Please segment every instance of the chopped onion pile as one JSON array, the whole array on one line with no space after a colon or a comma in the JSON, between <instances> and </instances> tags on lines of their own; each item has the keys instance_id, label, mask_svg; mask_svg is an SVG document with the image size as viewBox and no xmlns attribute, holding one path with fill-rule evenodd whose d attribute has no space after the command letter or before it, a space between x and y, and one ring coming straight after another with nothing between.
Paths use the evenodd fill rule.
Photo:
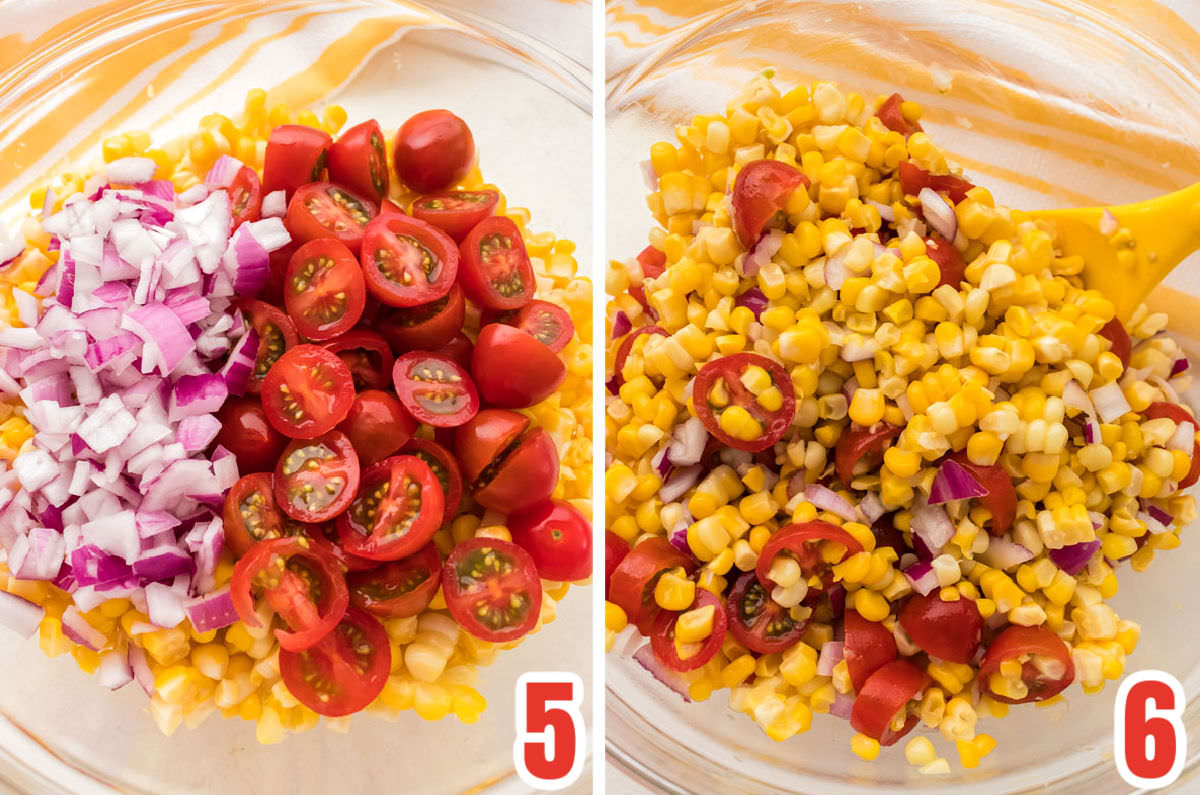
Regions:
<instances>
[{"instance_id":1,"label":"chopped onion pile","mask_svg":"<svg viewBox=\"0 0 1200 795\"><path fill-rule=\"evenodd\" d=\"M63 615L63 631L74 640L98 651L107 642L81 615L109 598L127 597L157 627L174 627L189 615L200 632L235 621L227 590L208 596L224 540L220 511L224 494L239 477L235 458L222 448L205 456L221 425L214 415L230 394L242 394L259 343L232 306L234 296L254 295L265 282L269 252L289 243L289 235L278 217L241 225L233 232L229 198L224 190L193 189L177 197L170 183L152 181L154 162L133 157L109 164L106 183L88 196L76 195L42 225L59 243L62 258L43 281L45 302L28 327L0 330L2 373L15 385L36 434L0 487L0 534L14 576L52 582L72 593L74 603ZM137 663L121 656L101 666L104 683L118 688L139 674ZM33 625L33 615L10 598L7 623L24 633Z\"/></svg>"}]
</instances>

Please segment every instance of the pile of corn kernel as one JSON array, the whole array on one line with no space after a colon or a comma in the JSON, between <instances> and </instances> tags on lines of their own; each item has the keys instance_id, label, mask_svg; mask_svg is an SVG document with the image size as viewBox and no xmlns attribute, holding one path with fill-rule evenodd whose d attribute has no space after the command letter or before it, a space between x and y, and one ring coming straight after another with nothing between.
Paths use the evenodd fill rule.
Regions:
<instances>
[{"instance_id":1,"label":"pile of corn kernel","mask_svg":"<svg viewBox=\"0 0 1200 795\"><path fill-rule=\"evenodd\" d=\"M847 592L846 606L896 632L896 605L912 592L892 548L877 548L871 530L788 496L788 481L799 471L810 485L832 470L832 451L849 421L867 427L882 420L904 428L877 470L854 478L853 490L876 493L911 546L911 508L918 493L928 494L937 463L949 449L962 450L978 465L1001 464L1012 475L1019 501L1011 539L1034 552L1034 560L1002 571L975 559L988 545L987 509L959 501L947 506L958 533L933 562L942 600L972 599L985 620L1000 614L1011 624L1047 626L1069 646L1082 690L1092 694L1120 675L1140 636L1138 624L1119 618L1105 602L1117 592L1118 577L1107 561L1125 560L1142 572L1157 552L1179 546L1178 530L1196 518L1195 500L1175 489L1190 467L1190 455L1161 447L1175 430L1172 420L1146 420L1146 406L1188 388L1187 374L1171 378L1172 363L1182 352L1163 331L1167 317L1139 308L1127 326L1135 344L1128 374L1097 331L1115 315L1105 296L1082 288L1080 259L1056 256L1054 230L1019 220L980 186L954 207L967 285L938 287L939 269L916 232L915 202L904 197L894 170L905 159L937 175L951 172L946 158L923 131L906 138L874 117L878 103L823 82L779 92L769 70L755 78L719 115L699 115L649 151L658 186L647 199L656 222L648 241L666 256L666 272L646 279L636 261L610 263L606 273L609 330L619 310L637 327L658 324L671 336L641 335L623 367L624 383L606 404L606 519L608 528L630 543L686 526L688 546L702 565L690 580L681 568L660 578L653 596L665 609L688 610L697 587L721 595L741 571L753 571L766 541L781 525L819 518L843 526L864 548L832 568ZM776 447L774 468L747 461L716 466L677 502L663 504L653 460L678 424L693 416L688 386L704 363L744 350L770 357L789 370L798 401L794 424ZM833 622L815 615L799 644L782 653L753 655L728 634L720 652L702 668L683 675L694 701L728 688L729 703L779 742L803 731L851 686L844 660L829 677L815 673L820 648L834 636ZM731 227L729 193L740 166L765 157L791 164L807 175L812 187L795 191L786 209L788 231L776 256L752 278L741 275L743 252ZM976 728L980 714L1003 717L1009 707L981 694L974 666L930 662L932 684L920 695L919 720L955 747L963 767L974 768L996 743ZM1100 426L1101 440L1093 445L1067 430L1063 388L1071 378L1087 390L1116 381L1133 411ZM1099 538L1103 552L1075 577L1057 568L1045 550ZM925 735L908 740L905 757L927 774L949 773L950 766ZM1150 535L1137 515L1139 498L1152 500L1176 519L1166 533ZM699 610L680 616L675 640L697 643L713 630ZM824 284L824 256L842 255L851 275L838 292ZM892 209L898 234L877 254L880 206ZM770 300L760 319L734 298L754 285ZM628 621L620 606L605 604L609 646ZM858 733L851 749L866 760L881 751L878 741ZM875 355L851 364L840 352L867 345ZM920 106L905 101L901 112L911 124L920 119ZM640 286L656 320L629 290ZM853 377L857 387L849 401L842 388ZM614 368L615 340L608 353L608 373ZM1104 518L1094 531L1088 512ZM853 505L861 497L839 490Z\"/></svg>"},{"instance_id":2,"label":"pile of corn kernel","mask_svg":"<svg viewBox=\"0 0 1200 795\"><path fill-rule=\"evenodd\" d=\"M142 648L156 680L148 708L157 726L169 736L182 724L195 727L214 712L255 722L258 742L275 743L320 723L322 717L298 702L280 680L277 645L264 604L261 629L238 622L226 629L198 633L186 621L175 628L132 634L132 625L149 621L125 599L112 599L83 615L110 640L108 650L97 653L63 635L60 617L71 602L70 595L45 582L16 580L0 563L0 583L8 591L42 605L47 610L39 634L41 650L50 657L70 653L84 672L94 673L104 653L125 653L131 643ZM578 274L573 242L526 229L531 216L525 208L507 207L502 193L496 213L508 215L521 229L537 276L537 296L569 310L577 335L562 352L568 375L556 394L525 412L555 438L560 458L560 478L553 498L567 500L587 516L591 514L591 282ZM392 673L381 694L368 710L393 721L410 708L424 720L438 720L452 713L465 724L478 721L487 700L474 688L478 666L490 663L500 649L518 645L486 643L461 630L448 613L440 590L429 608L419 616L383 621L392 646ZM261 172L267 139L272 128L289 122L319 128L335 135L348 118L341 106L329 105L320 117L308 109L295 114L282 104L268 109L265 91L252 90L238 121L217 113L202 118L199 132L153 149L149 133L133 132L104 139L102 149L104 162L131 156L150 157L160 165L156 178L171 180L180 192L200 182L219 155L230 154ZM66 197L81 191L88 176L101 168L98 162L84 171L60 175L30 196L31 215L22 228L28 250L0 273L0 299L8 314L1 322L20 326L11 290L16 286L32 294L41 275L59 256L37 218L51 190L52 210L58 210ZM479 535L512 540L500 514L462 514L433 538L444 556L460 541ZM0 403L0 471L8 467L34 433L19 404ZM555 618L555 603L566 595L569 584L545 581L543 603L535 631ZM215 573L218 587L230 581L234 562L227 554ZM497 188L485 185L477 166L462 182L465 189ZM330 729L347 731L349 717L323 720ZM392 198L405 207L411 198L393 184Z\"/></svg>"}]
</instances>

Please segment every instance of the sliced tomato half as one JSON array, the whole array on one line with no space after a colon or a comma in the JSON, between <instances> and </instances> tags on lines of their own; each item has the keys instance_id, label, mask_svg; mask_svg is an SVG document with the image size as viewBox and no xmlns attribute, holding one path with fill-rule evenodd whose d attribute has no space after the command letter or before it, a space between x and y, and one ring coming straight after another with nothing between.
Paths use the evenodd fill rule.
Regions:
<instances>
[{"instance_id":1,"label":"sliced tomato half","mask_svg":"<svg viewBox=\"0 0 1200 795\"><path fill-rule=\"evenodd\" d=\"M411 555L379 566L371 570L352 573L347 577L351 604L382 618L391 618L415 616L428 607L441 584L442 560L435 546L430 542Z\"/></svg>"},{"instance_id":2,"label":"sliced tomato half","mask_svg":"<svg viewBox=\"0 0 1200 795\"><path fill-rule=\"evenodd\" d=\"M332 144L332 137L324 131L303 125L280 125L270 132L265 152L262 185L264 195L279 190L284 190L289 199L300 186L321 180L324 175L329 149Z\"/></svg>"},{"instance_id":3,"label":"sliced tomato half","mask_svg":"<svg viewBox=\"0 0 1200 795\"><path fill-rule=\"evenodd\" d=\"M295 440L285 448L277 464L273 480L274 497L283 512L297 521L309 523L326 522L345 510L357 492L360 479L360 466L357 453L349 438L342 431L333 430L311 440Z\"/></svg>"},{"instance_id":4,"label":"sliced tomato half","mask_svg":"<svg viewBox=\"0 0 1200 795\"><path fill-rule=\"evenodd\" d=\"M447 294L429 303L416 306L392 308L382 316L377 326L394 350L402 352L416 350L434 351L460 334L465 317L465 303L461 288L455 283Z\"/></svg>"},{"instance_id":5,"label":"sliced tomato half","mask_svg":"<svg viewBox=\"0 0 1200 795\"><path fill-rule=\"evenodd\" d=\"M510 642L524 636L536 625L542 607L542 589L535 565L529 554L516 544L492 538L473 538L457 545L448 557L443 569L443 591L449 611L464 630L485 641L496 643Z\"/></svg>"},{"instance_id":6,"label":"sliced tomato half","mask_svg":"<svg viewBox=\"0 0 1200 795\"><path fill-rule=\"evenodd\" d=\"M385 198L388 192L390 172L388 167L383 133L377 121L372 119L349 128L330 146L328 158L328 167L331 180L350 189L354 192L378 202Z\"/></svg>"},{"instance_id":7,"label":"sliced tomato half","mask_svg":"<svg viewBox=\"0 0 1200 795\"><path fill-rule=\"evenodd\" d=\"M413 351L398 358L393 369L393 382L400 401L412 416L420 422L440 427L454 427L464 424L478 412L480 403L478 392L470 373L448 358L421 351Z\"/></svg>"},{"instance_id":8,"label":"sliced tomato half","mask_svg":"<svg viewBox=\"0 0 1200 795\"><path fill-rule=\"evenodd\" d=\"M735 179L732 194L732 220L735 233L742 246L747 249L753 248L766 226L778 223L778 217L784 210L794 190L807 188L810 183L809 178L792 165L774 160L764 159L748 163L741 168Z\"/></svg>"},{"instance_id":9,"label":"sliced tomato half","mask_svg":"<svg viewBox=\"0 0 1200 795\"><path fill-rule=\"evenodd\" d=\"M536 285L534 272L519 229L512 220L504 216L490 216L476 225L461 243L461 271L458 278L467 298L480 307L501 310L518 309L532 299Z\"/></svg>"},{"instance_id":10,"label":"sliced tomato half","mask_svg":"<svg viewBox=\"0 0 1200 795\"><path fill-rule=\"evenodd\" d=\"M695 601L689 610L711 607L713 611L712 631L695 652L687 657L681 657L675 639L675 627L681 612L661 611L655 620L650 633L651 648L656 658L669 669L681 672L695 670L710 661L722 647L727 633L728 619L721 600L705 588L697 588Z\"/></svg>"},{"instance_id":11,"label":"sliced tomato half","mask_svg":"<svg viewBox=\"0 0 1200 795\"><path fill-rule=\"evenodd\" d=\"M905 659L896 659L876 670L866 681L856 697L850 718L851 726L857 731L879 741L881 745L892 745L916 725L917 719L915 715L909 715L904 722L903 728L897 732L891 728L893 722L915 696L929 684L929 677L924 671Z\"/></svg>"},{"instance_id":12,"label":"sliced tomato half","mask_svg":"<svg viewBox=\"0 0 1200 795\"><path fill-rule=\"evenodd\" d=\"M241 299L237 304L256 333L259 341L256 357L247 386L247 391L254 394L260 392L263 380L272 367L279 358L298 343L299 339L294 323L282 309L254 299Z\"/></svg>"},{"instance_id":13,"label":"sliced tomato half","mask_svg":"<svg viewBox=\"0 0 1200 795\"><path fill-rule=\"evenodd\" d=\"M458 463L453 455L441 445L431 440L414 437L403 447L403 453L421 458L430 467L442 488L444 496L444 514L441 524L446 525L458 515L463 491L463 480Z\"/></svg>"},{"instance_id":14,"label":"sliced tomato half","mask_svg":"<svg viewBox=\"0 0 1200 795\"><path fill-rule=\"evenodd\" d=\"M774 445L791 425L796 410L795 393L791 379L778 363L764 356L753 353L738 353L711 361L703 366L694 381L693 400L696 415L712 435L728 446L752 452L758 452ZM757 428L757 432L743 431L737 437L728 432L722 421L723 414L735 406L750 415L751 429ZM769 383L759 395L746 386L746 381L754 379L751 370L763 370ZM768 393L778 398L778 408L772 408L766 397Z\"/></svg>"},{"instance_id":15,"label":"sliced tomato half","mask_svg":"<svg viewBox=\"0 0 1200 795\"><path fill-rule=\"evenodd\" d=\"M280 675L289 692L299 701L314 712L329 717L345 716L363 710L376 699L386 685L391 668L391 647L387 633L378 620L368 613L351 606L336 627L318 644L299 652L281 650L279 656Z\"/></svg>"},{"instance_id":16,"label":"sliced tomato half","mask_svg":"<svg viewBox=\"0 0 1200 795\"><path fill-rule=\"evenodd\" d=\"M317 239L304 244L293 254L286 271L283 290L285 306L299 333L310 340L328 340L345 333L355 326L362 316L365 304L366 290L361 268L353 253L341 242L331 239Z\"/></svg>"},{"instance_id":17,"label":"sliced tomato half","mask_svg":"<svg viewBox=\"0 0 1200 795\"><path fill-rule=\"evenodd\" d=\"M299 188L289 202L285 224L294 239L304 242L320 239L332 238L341 242L357 255L360 250L367 226L378 213L378 209L374 202L338 185L326 182L316 182Z\"/></svg>"},{"instance_id":18,"label":"sliced tomato half","mask_svg":"<svg viewBox=\"0 0 1200 795\"><path fill-rule=\"evenodd\" d=\"M862 472L878 469L890 441L901 433L902 428L882 422L868 428L852 423L841 434L835 448L835 469L844 488L849 489L856 470Z\"/></svg>"},{"instance_id":19,"label":"sliced tomato half","mask_svg":"<svg viewBox=\"0 0 1200 795\"><path fill-rule=\"evenodd\" d=\"M1010 704L1035 702L1052 698L1074 681L1074 665L1070 650L1058 636L1044 626L1030 627L1013 625L1006 628L992 640L980 664L978 679L980 685L994 700ZM994 676L1001 676L1001 664L1011 660L1021 664L1021 679L1027 695L1019 698L996 692L992 682Z\"/></svg>"},{"instance_id":20,"label":"sliced tomato half","mask_svg":"<svg viewBox=\"0 0 1200 795\"><path fill-rule=\"evenodd\" d=\"M365 320L360 327L322 343L322 347L338 355L347 366L351 374L355 389L381 389L390 385L392 370L394 363L394 355L386 339L378 333L361 327L366 324Z\"/></svg>"},{"instance_id":21,"label":"sliced tomato half","mask_svg":"<svg viewBox=\"0 0 1200 795\"><path fill-rule=\"evenodd\" d=\"M661 609L654 600L654 589L658 580L665 572L680 567L690 574L698 567L695 560L674 547L665 537L652 536L634 545L616 565L609 577L608 599L623 609L630 623L635 624L643 634L648 634Z\"/></svg>"},{"instance_id":22,"label":"sliced tomato half","mask_svg":"<svg viewBox=\"0 0 1200 795\"><path fill-rule=\"evenodd\" d=\"M449 293L459 271L459 252L453 241L437 227L406 215L387 214L374 221L365 232L361 261L368 289L384 304L397 307L413 307L433 302Z\"/></svg>"},{"instance_id":23,"label":"sliced tomato half","mask_svg":"<svg viewBox=\"0 0 1200 795\"><path fill-rule=\"evenodd\" d=\"M471 229L494 212L499 200L499 192L491 190L453 191L419 197L413 203L411 209L413 217L434 225L441 229L457 242L461 242Z\"/></svg>"},{"instance_id":24,"label":"sliced tomato half","mask_svg":"<svg viewBox=\"0 0 1200 795\"><path fill-rule=\"evenodd\" d=\"M332 429L345 418L353 402L354 388L350 371L338 356L321 347L306 344L294 347L283 354L268 372L262 386L263 405L268 420L279 432L288 437L302 439L314 438Z\"/></svg>"},{"instance_id":25,"label":"sliced tomato half","mask_svg":"<svg viewBox=\"0 0 1200 795\"><path fill-rule=\"evenodd\" d=\"M344 548L351 553L370 560L392 561L414 553L428 542L440 525L444 511L444 496L433 472L423 460L415 456L401 455L383 460L369 467L362 475L362 484L358 495L338 518L338 531Z\"/></svg>"}]
</instances>

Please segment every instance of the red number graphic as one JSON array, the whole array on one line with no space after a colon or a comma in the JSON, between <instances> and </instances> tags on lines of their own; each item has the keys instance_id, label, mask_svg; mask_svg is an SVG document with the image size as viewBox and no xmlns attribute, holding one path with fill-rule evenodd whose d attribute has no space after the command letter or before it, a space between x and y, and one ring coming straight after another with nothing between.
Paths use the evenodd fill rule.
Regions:
<instances>
[{"instance_id":1,"label":"red number graphic","mask_svg":"<svg viewBox=\"0 0 1200 795\"><path fill-rule=\"evenodd\" d=\"M1140 671L1126 678L1120 686L1114 706L1114 722L1115 758L1118 770L1123 779L1132 786L1148 789L1160 789L1173 783L1182 770L1186 755L1186 736L1181 717L1186 700L1182 687L1176 678L1162 671Z\"/></svg>"},{"instance_id":2,"label":"red number graphic","mask_svg":"<svg viewBox=\"0 0 1200 795\"><path fill-rule=\"evenodd\" d=\"M518 679L516 694L516 739L514 743L514 761L518 775L529 786L543 790L563 789L578 779L584 763L586 738L582 716L579 710L583 689L582 680L574 673L550 672L525 673Z\"/></svg>"}]
</instances>

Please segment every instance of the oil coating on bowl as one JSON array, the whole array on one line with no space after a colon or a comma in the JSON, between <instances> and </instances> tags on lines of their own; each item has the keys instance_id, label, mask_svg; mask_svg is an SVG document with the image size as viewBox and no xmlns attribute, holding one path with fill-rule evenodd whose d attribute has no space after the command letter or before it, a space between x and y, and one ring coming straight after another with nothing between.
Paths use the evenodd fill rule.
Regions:
<instances>
[{"instance_id":1,"label":"oil coating on bowl","mask_svg":"<svg viewBox=\"0 0 1200 795\"><path fill-rule=\"evenodd\" d=\"M1030 208L1134 201L1200 181L1200 34L1167 6L1148 2L1089 3L1072 0L901 0L743 3L616 0L608 6L608 59L607 246L612 258L627 258L643 248L650 225L639 164L650 146L698 113L716 112L755 73L771 65L779 86L824 79L871 97L898 91L926 108L924 126L977 183L991 188L1000 203ZM776 744L719 696L704 704L685 704L626 657L609 654L607 669L607 738L610 779L660 792L815 793L1088 793L1094 795L1129 792L1113 767L1111 728L1115 682L1093 697L1074 687L1066 701L1047 708L1017 707L1003 720L981 718L980 729L993 735L1000 745L977 769L964 771L941 737L933 738L956 772L949 776L925 777L906 764L899 746L868 764L849 752L850 726L827 715L816 715L810 732ZM1143 624L1141 640L1125 671L1160 667L1181 679L1189 699L1184 719L1193 737L1200 736L1200 623L1193 602L1200 541L1185 534L1181 548L1160 555L1146 573L1120 571L1121 592L1111 602L1121 616ZM1200 258L1192 257L1152 296L1151 305L1171 311L1171 327L1194 358L1200 351ZM1175 791L1197 792L1200 755L1195 747Z\"/></svg>"}]
</instances>

